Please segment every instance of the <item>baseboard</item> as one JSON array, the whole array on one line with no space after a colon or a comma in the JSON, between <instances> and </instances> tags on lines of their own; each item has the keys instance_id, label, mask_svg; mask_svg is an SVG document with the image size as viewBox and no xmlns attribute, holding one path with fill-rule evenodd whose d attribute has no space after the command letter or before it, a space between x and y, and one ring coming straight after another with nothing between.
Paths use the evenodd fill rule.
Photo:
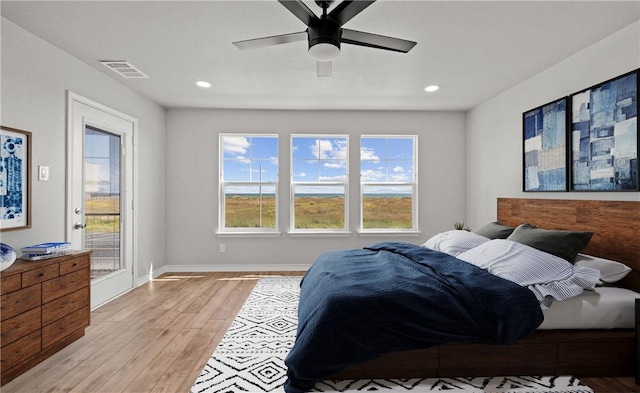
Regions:
<instances>
[{"instance_id":1,"label":"baseboard","mask_svg":"<svg viewBox=\"0 0 640 393\"><path fill-rule=\"evenodd\" d=\"M245 272L268 271L306 271L312 265L292 265L288 264L284 265L278 265L271 264L267 265L165 265L160 268L165 272Z\"/></svg>"},{"instance_id":2,"label":"baseboard","mask_svg":"<svg viewBox=\"0 0 640 393\"><path fill-rule=\"evenodd\" d=\"M292 265L288 264L286 265L166 265L156 269L148 275L138 278L137 282L137 286L142 285L159 276L166 273L173 273L182 272L186 273L223 272L260 272L271 271L306 271L312 265Z\"/></svg>"}]
</instances>

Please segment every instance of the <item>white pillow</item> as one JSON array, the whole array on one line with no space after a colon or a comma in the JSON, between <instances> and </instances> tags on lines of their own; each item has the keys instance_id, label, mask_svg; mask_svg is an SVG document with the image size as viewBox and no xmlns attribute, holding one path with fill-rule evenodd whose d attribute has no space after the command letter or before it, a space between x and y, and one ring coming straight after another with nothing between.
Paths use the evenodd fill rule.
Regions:
<instances>
[{"instance_id":1,"label":"white pillow","mask_svg":"<svg viewBox=\"0 0 640 393\"><path fill-rule=\"evenodd\" d=\"M574 263L577 266L582 266L600 270L600 280L604 283L614 283L624 278L632 269L628 266L620 262L615 261L595 256L579 253Z\"/></svg>"},{"instance_id":2,"label":"white pillow","mask_svg":"<svg viewBox=\"0 0 640 393\"><path fill-rule=\"evenodd\" d=\"M453 256L456 256L461 253L473 248L490 240L490 239L472 232L470 232L463 230L452 230L440 233L432 237L423 244L424 247L443 252Z\"/></svg>"},{"instance_id":3,"label":"white pillow","mask_svg":"<svg viewBox=\"0 0 640 393\"><path fill-rule=\"evenodd\" d=\"M562 300L576 296L582 293L584 289L594 289L600 277L600 271L591 268L573 265L564 259L523 244L509 240L495 239L482 244L457 256L460 259L486 270L495 275L514 282L531 290L544 308L548 307L553 299Z\"/></svg>"}]
</instances>

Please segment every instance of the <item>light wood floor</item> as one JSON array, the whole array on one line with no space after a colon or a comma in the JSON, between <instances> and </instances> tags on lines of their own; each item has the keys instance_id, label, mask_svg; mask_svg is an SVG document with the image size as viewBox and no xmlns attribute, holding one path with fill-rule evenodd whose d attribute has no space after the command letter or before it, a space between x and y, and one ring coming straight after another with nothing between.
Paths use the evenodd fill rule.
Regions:
<instances>
[{"instance_id":1,"label":"light wood floor","mask_svg":"<svg viewBox=\"0 0 640 393\"><path fill-rule=\"evenodd\" d=\"M29 393L52 392L95 393L103 392L116 393L161 393L166 392L187 393L252 289L259 275L301 275L301 272L256 273L206 273L166 274L150 283L136 289L91 313L91 326L87 328L85 336L1 388L2 393ZM640 386L635 385L633 378L580 378L598 393L627 393L640 391Z\"/></svg>"}]
</instances>

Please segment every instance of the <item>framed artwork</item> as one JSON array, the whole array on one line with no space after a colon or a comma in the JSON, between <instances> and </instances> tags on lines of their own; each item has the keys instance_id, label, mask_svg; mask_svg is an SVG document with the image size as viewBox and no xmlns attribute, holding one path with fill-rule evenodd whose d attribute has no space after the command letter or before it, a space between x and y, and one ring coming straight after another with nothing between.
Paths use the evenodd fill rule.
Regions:
<instances>
[{"instance_id":1,"label":"framed artwork","mask_svg":"<svg viewBox=\"0 0 640 393\"><path fill-rule=\"evenodd\" d=\"M0 231L6 231L30 228L31 224L31 132L8 127L0 126L0 196L1 200L0 211Z\"/></svg>"},{"instance_id":2,"label":"framed artwork","mask_svg":"<svg viewBox=\"0 0 640 393\"><path fill-rule=\"evenodd\" d=\"M523 192L568 191L568 178L567 119L568 99L565 97L523 113Z\"/></svg>"},{"instance_id":3,"label":"framed artwork","mask_svg":"<svg viewBox=\"0 0 640 393\"><path fill-rule=\"evenodd\" d=\"M571 100L571 167L572 171L571 190L576 191L638 191L638 75L640 71L636 70L569 96Z\"/></svg>"}]
</instances>

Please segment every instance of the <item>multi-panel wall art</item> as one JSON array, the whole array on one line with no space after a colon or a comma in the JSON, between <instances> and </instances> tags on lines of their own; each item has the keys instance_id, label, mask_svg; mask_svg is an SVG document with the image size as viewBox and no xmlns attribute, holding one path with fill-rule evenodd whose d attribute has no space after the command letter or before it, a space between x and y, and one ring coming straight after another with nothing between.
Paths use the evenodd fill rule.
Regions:
<instances>
[{"instance_id":1,"label":"multi-panel wall art","mask_svg":"<svg viewBox=\"0 0 640 393\"><path fill-rule=\"evenodd\" d=\"M556 191L639 191L638 152L640 146L638 138L638 91L640 70L636 70L566 97L523 113L523 188L524 192Z\"/></svg>"},{"instance_id":2,"label":"multi-panel wall art","mask_svg":"<svg viewBox=\"0 0 640 393\"><path fill-rule=\"evenodd\" d=\"M31 172L31 132L1 126L0 135L0 231L29 228L31 220L30 188Z\"/></svg>"},{"instance_id":3,"label":"multi-panel wall art","mask_svg":"<svg viewBox=\"0 0 640 393\"><path fill-rule=\"evenodd\" d=\"M524 168L524 191L567 191L567 99L563 98L532 110L523 114Z\"/></svg>"},{"instance_id":4,"label":"multi-panel wall art","mask_svg":"<svg viewBox=\"0 0 640 393\"><path fill-rule=\"evenodd\" d=\"M635 71L572 95L571 100L572 111L571 124L572 156L571 161L572 174L571 190L612 191L638 190L638 72Z\"/></svg>"}]
</instances>

